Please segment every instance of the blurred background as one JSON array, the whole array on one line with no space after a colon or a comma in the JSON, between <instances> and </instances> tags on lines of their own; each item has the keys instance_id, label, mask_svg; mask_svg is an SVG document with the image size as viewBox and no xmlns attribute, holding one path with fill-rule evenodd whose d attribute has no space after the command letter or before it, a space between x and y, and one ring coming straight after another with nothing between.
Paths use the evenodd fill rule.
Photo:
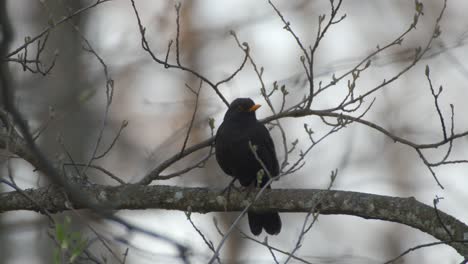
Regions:
<instances>
[{"instance_id":1,"label":"blurred background","mask_svg":"<svg viewBox=\"0 0 468 264\"><path fill-rule=\"evenodd\" d=\"M129 123L113 149L96 163L128 182L136 182L161 162L180 151L192 116L196 98L185 86L198 87L199 80L186 72L164 68L142 50L140 32L130 1L114 0L97 6L51 31L42 60L48 66L58 54L54 69L46 76L23 71L21 65L10 63L18 104L33 130L48 124L38 141L49 156L58 161L67 161L65 147L77 162L86 162L91 156L106 115L106 81L102 66L95 56L83 50L82 34L107 65L115 90L103 136L103 147L111 143L124 119ZM274 183L273 188L326 188L330 180L330 171L339 170L333 189L415 198L430 205L436 196L445 197L437 207L464 222L468 222L467 165L442 166L434 169L446 190L441 190L415 151L359 124L352 124L314 147L307 157L307 163L301 170ZM181 1L180 57L183 65L194 69L215 82L227 77L242 64L243 53L228 31L234 30L242 43L247 41L257 65L264 68L263 76L269 90L275 80L288 88L287 107L297 103L308 91L300 60L301 50L267 1L197 1ZM450 103L455 106L455 132L468 130L467 110L468 40L467 1L453 0L448 3L441 25L442 33L422 60L406 74L374 95L376 101L365 118L382 126L395 134L418 143L439 142L442 138L440 122L424 72L426 65L430 65L432 82L436 88L443 84L440 105L448 127L450 118ZM343 21L331 27L319 48L315 60L316 81L330 82L333 74L338 75L350 69L376 48L392 41L410 26L415 12L414 1L349 1L344 1L338 16L348 15ZM308 234L296 255L312 263L381 263L418 244L436 241L432 237L410 227L386 222L337 215L321 217ZM0 214L0 263L51 263L55 245L48 234L48 223L44 217L32 212L10 212ZM416 47L425 46L433 32L435 21L443 6L443 0L424 0L424 14L416 28L400 46L381 53L357 82L357 94L368 90L392 77L411 62ZM51 18L55 21L95 1L57 0L31 1L7 1L15 35L14 49L46 28ZM142 210L138 211L121 211L116 213L130 222L171 237L187 245L194 252L193 263L204 263L212 253L188 221L183 211ZM105 222L90 222L110 243L117 254L123 254L129 247L127 263L172 263L178 260L174 249L144 235L132 234L126 237L128 244L116 241L126 232L119 227ZM169 41L176 36L176 1L135 0L152 50L161 58L165 57ZM330 13L330 1L285 1L275 0L275 4L307 47L316 39L318 15ZM210 137L209 118L214 118L216 127L221 123L226 106L206 84L201 90L199 106L188 144L193 145ZM264 106L257 111L257 117L262 118L272 115L260 93L260 84L250 64L231 81L219 88L229 102L238 97L250 97ZM234 234L220 253L225 263L273 263L272 257L267 248ZM230 180L211 157L205 167L167 181L157 181L152 184L224 188ZM287 133L288 143L299 139L298 148L306 149L310 142L303 128L306 122L318 138L329 129L317 116L297 119L289 118L280 120ZM306 214L282 213L283 229L279 235L268 237L268 243L286 251L293 250ZM418 250L406 256L400 263L458 263L463 259L449 246L437 246ZM214 217L224 232L239 213L192 214L192 219L205 236L217 245L221 238L213 223ZM32 166L15 158L11 163L16 181L22 189L48 185L44 177L32 171ZM346 80L314 100L313 110L337 106L347 89ZM73 227L92 241L91 249L98 257L105 256L110 264L116 262L97 240L85 221L72 217ZM198 161L209 149L203 149L172 166L165 175ZM467 139L455 141L452 159L468 159ZM115 185L114 181L96 171L88 170L93 182ZM279 131L276 127L272 131L279 159L285 158ZM447 146L426 153L435 161L442 158ZM279 93L272 97L273 104L279 109L282 97ZM247 220L243 219L240 228L248 233ZM277 253L280 263L288 257ZM1 192L12 190L0 184ZM298 158L297 154L289 157L293 161ZM176 61L172 52L169 61Z\"/></svg>"}]
</instances>

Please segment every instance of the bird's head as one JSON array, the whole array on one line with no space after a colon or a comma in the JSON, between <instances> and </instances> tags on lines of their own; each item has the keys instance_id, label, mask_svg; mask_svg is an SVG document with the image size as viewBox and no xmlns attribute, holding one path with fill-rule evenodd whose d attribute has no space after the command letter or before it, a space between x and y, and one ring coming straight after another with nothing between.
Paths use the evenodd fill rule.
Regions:
<instances>
[{"instance_id":1,"label":"bird's head","mask_svg":"<svg viewBox=\"0 0 468 264\"><path fill-rule=\"evenodd\" d=\"M256 116L255 111L262 105L256 104L255 104L253 100L249 98L237 98L230 104L229 108L224 117L224 120L240 120L238 121L247 120L256 120Z\"/></svg>"}]
</instances>

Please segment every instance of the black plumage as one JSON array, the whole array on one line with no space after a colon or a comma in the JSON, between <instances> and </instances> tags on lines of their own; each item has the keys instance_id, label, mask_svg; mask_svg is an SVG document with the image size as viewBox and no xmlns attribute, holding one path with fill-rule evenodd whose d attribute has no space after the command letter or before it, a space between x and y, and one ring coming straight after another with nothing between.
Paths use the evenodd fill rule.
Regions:
<instances>
[{"instance_id":1,"label":"black plumage","mask_svg":"<svg viewBox=\"0 0 468 264\"><path fill-rule=\"evenodd\" d=\"M258 184L257 177L259 171L263 169L261 164L252 152L249 142L255 147L257 155L264 164L272 177L279 175L279 166L273 141L266 127L257 120L255 112L260 106L255 104L250 98L238 98L231 103L222 123L217 132L215 146L216 144L216 158L220 166L225 173L237 179L242 186L250 186L263 187L269 180L266 171ZM279 233L281 229L281 220L277 212L259 213L248 212L248 218L251 231L254 235L259 235L263 228L269 234L275 235Z\"/></svg>"}]
</instances>

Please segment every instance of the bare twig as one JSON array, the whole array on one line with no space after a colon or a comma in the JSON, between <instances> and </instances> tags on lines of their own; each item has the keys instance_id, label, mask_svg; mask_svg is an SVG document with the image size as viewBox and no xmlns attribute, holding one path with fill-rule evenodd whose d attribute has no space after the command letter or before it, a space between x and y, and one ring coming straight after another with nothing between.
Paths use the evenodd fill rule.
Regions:
<instances>
[{"instance_id":1,"label":"bare twig","mask_svg":"<svg viewBox=\"0 0 468 264\"><path fill-rule=\"evenodd\" d=\"M146 30L141 21L140 16L137 10L134 0L130 0L137 19L139 29L141 36L142 47L151 57L154 61L162 65L166 68L173 68L188 72L202 80L203 82L208 84L215 91L219 98L223 101L226 106L229 106L229 102L228 102L220 91L218 86L225 82L221 81L216 84L212 82L208 79L193 69L187 67L182 65L177 55L177 60L176 64L172 64L165 60L159 59L156 55L151 49L145 35ZM235 71L234 75L244 67L245 63L244 61L239 68ZM176 54L180 54L179 53L177 43L176 45ZM179 32L180 25L178 25L177 33ZM176 41L178 43L178 35L180 34L177 34Z\"/></svg>"},{"instance_id":2,"label":"bare twig","mask_svg":"<svg viewBox=\"0 0 468 264\"><path fill-rule=\"evenodd\" d=\"M212 241L207 239L205 235L202 232L194 223L191 218L191 212L185 212L187 219L195 230L199 235L210 250L214 253L215 251L214 245ZM217 260L217 262L220 263L222 263L221 262L218 255Z\"/></svg>"},{"instance_id":3,"label":"bare twig","mask_svg":"<svg viewBox=\"0 0 468 264\"><path fill-rule=\"evenodd\" d=\"M266 241L263 241L263 242L253 237L248 235L244 232L241 230L239 230L239 231L243 238L247 239L254 242L264 246L268 248L269 251L275 251L291 257L291 258L307 264L311 264L312 263L304 259L294 255L289 252L278 248L271 245Z\"/></svg>"},{"instance_id":4,"label":"bare twig","mask_svg":"<svg viewBox=\"0 0 468 264\"><path fill-rule=\"evenodd\" d=\"M67 166L84 167L89 166L87 167L92 168L102 172L106 175L113 179L121 184L126 184L124 181L108 170L100 166L92 164L91 165L82 163L65 163L62 165Z\"/></svg>"},{"instance_id":5,"label":"bare twig","mask_svg":"<svg viewBox=\"0 0 468 264\"><path fill-rule=\"evenodd\" d=\"M302 240L303 242L305 236L311 229L318 219L318 218L320 214L320 204L323 200L323 193L318 193L319 198L317 198L316 202L312 205L310 210L307 214L304 220L299 236L298 236L296 244L291 252L288 256L289 257L285 260L284 264L288 263L292 258L292 257L302 246ZM325 190L331 190L331 186L332 187L337 175L337 170L331 172L330 182L328 188ZM312 216L312 219L310 223L308 223L311 216Z\"/></svg>"},{"instance_id":6,"label":"bare twig","mask_svg":"<svg viewBox=\"0 0 468 264\"><path fill-rule=\"evenodd\" d=\"M386 264L390 264L395 263L404 256L412 252L413 251L424 248L440 245L448 245L456 243L467 243L468 241L468 240L460 240L456 241L444 241L427 243L418 245L419 246L412 247L406 250L396 257L392 259L385 262L383 263Z\"/></svg>"},{"instance_id":7,"label":"bare twig","mask_svg":"<svg viewBox=\"0 0 468 264\"><path fill-rule=\"evenodd\" d=\"M431 78L430 77L430 69L428 65L426 65L425 75L426 75L428 81L432 96L434 97L434 102L438 115L440 119L443 134L443 138L446 139L447 139L447 133L443 116L440 109L439 104L439 97L443 90L442 86L440 86L438 92L436 93L433 87Z\"/></svg>"},{"instance_id":8,"label":"bare twig","mask_svg":"<svg viewBox=\"0 0 468 264\"><path fill-rule=\"evenodd\" d=\"M186 135L184 140L183 145L179 154L181 157L183 154L187 143L193 126L197 111L199 103L200 94L203 83L203 80L200 80L198 91L196 92L188 85L186 85L190 91L192 91L195 95L196 96L195 100L195 104L193 112Z\"/></svg>"}]
</instances>

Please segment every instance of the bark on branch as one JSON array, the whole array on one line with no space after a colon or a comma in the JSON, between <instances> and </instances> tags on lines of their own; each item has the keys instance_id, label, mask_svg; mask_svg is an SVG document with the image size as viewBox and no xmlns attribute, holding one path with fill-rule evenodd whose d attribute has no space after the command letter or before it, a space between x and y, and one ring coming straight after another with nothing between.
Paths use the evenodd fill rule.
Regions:
<instances>
[{"instance_id":1,"label":"bark on branch","mask_svg":"<svg viewBox=\"0 0 468 264\"><path fill-rule=\"evenodd\" d=\"M312 189L273 189L265 192L252 208L253 211L308 212L316 205L321 214L353 215L367 219L375 219L399 223L414 228L431 235L441 241L445 242L463 256L468 257L468 245L462 241L468 236L468 226L454 217L440 211L438 217L435 208L419 202L412 197L404 198L345 191L328 191ZM231 211L241 211L252 199L255 195L253 190L248 197L245 192L231 191L228 203L226 195L220 195L221 190L204 188L188 188L160 185L156 186L126 185L115 187L95 185L81 189L82 194L90 198L100 207L112 209L161 209L189 211L201 213ZM63 191L56 187L44 187L42 188L24 190L29 198L16 191L0 194L0 212L21 210L40 211L39 205L51 212L58 212L70 210L70 203L66 198ZM77 209L84 209L80 203L72 206ZM34 199L35 203L31 202L30 198ZM446 230L451 232L450 236Z\"/></svg>"}]
</instances>

